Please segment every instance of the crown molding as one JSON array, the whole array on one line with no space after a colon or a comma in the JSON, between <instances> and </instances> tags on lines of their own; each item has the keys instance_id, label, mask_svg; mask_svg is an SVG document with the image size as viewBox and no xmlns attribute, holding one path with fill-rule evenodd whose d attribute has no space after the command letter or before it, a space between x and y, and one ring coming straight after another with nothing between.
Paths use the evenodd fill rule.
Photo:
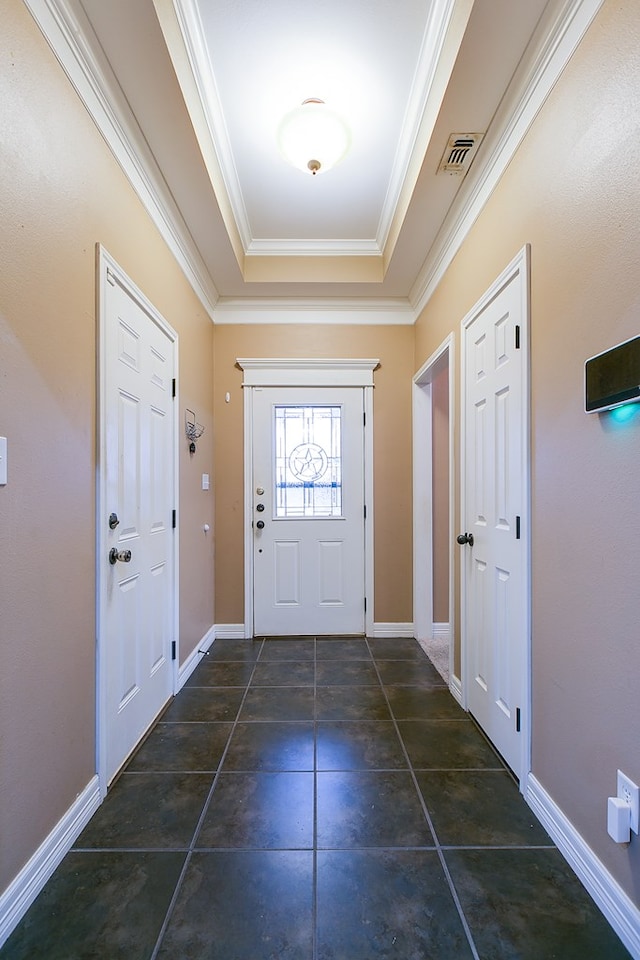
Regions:
<instances>
[{"instance_id":1,"label":"crown molding","mask_svg":"<svg viewBox=\"0 0 640 960\"><path fill-rule=\"evenodd\" d=\"M388 258L390 252L386 249L403 192L412 168L415 168L414 182L411 186L411 192L423 161L425 149L421 132L435 84L438 66L455 9L457 0L436 0L431 7L421 46L413 84L410 94L400 135L388 188L383 205L376 235L378 246Z\"/></svg>"},{"instance_id":2,"label":"crown molding","mask_svg":"<svg viewBox=\"0 0 640 960\"><path fill-rule=\"evenodd\" d=\"M566 0L542 18L528 56L523 60L482 148L488 162L473 165L406 300L292 300L219 298L217 291L109 66L85 39L86 26L72 10L68 0L24 0L27 7L89 113L209 316L217 323L267 323L410 324L419 316L457 253L561 73L601 7L604 0ZM277 256L333 255L332 241L266 241L253 241L250 257ZM345 241L344 255L379 256L380 245L371 241Z\"/></svg>"},{"instance_id":3,"label":"crown molding","mask_svg":"<svg viewBox=\"0 0 640 960\"><path fill-rule=\"evenodd\" d=\"M382 252L376 240L300 239L259 239L255 239L250 242L247 252L248 256L373 256L382 257Z\"/></svg>"},{"instance_id":4,"label":"crown molding","mask_svg":"<svg viewBox=\"0 0 640 960\"><path fill-rule=\"evenodd\" d=\"M170 0L180 31L182 44L197 91L211 144L217 158L223 188L245 256L350 256L355 255L388 257L387 245L402 195L411 193L424 156L425 144L428 140L422 129L433 98L438 96L436 78L441 57L456 10L462 7L471 7L473 0L436 0L432 3L421 46L418 62L393 164L389 186L383 204L375 240L340 240L311 241L300 238L280 240L263 240L252 237L250 223L221 105L201 18L195 0ZM434 120L440 105L439 100L432 111ZM154 0L157 9L168 0Z\"/></svg>"},{"instance_id":5,"label":"crown molding","mask_svg":"<svg viewBox=\"0 0 640 960\"><path fill-rule=\"evenodd\" d=\"M417 316L422 312L498 183L542 106L605 0L565 0L560 9L556 7L540 20L533 45L517 71L510 89L492 125L493 133L486 136L483 143L483 152L488 158L483 165L471 170L408 296Z\"/></svg>"},{"instance_id":6,"label":"crown molding","mask_svg":"<svg viewBox=\"0 0 640 960\"><path fill-rule=\"evenodd\" d=\"M359 325L413 325L416 319L415 312L407 299L346 299L338 300L316 299L249 299L219 298L214 314L214 323L219 324L286 324Z\"/></svg>"},{"instance_id":7,"label":"crown molding","mask_svg":"<svg viewBox=\"0 0 640 960\"><path fill-rule=\"evenodd\" d=\"M194 0L171 0L179 26L183 43L193 78L197 88L201 108L205 117L209 136L218 161L219 168L227 198L245 254L251 245L251 229L222 107L197 4ZM185 95L189 113L188 99Z\"/></svg>"},{"instance_id":8,"label":"crown molding","mask_svg":"<svg viewBox=\"0 0 640 960\"><path fill-rule=\"evenodd\" d=\"M130 183L173 254L196 295L211 318L218 298L218 293L209 276L206 268L138 126L106 62L100 61L86 39L86 25L81 23L65 0L25 0L25 4Z\"/></svg>"}]
</instances>

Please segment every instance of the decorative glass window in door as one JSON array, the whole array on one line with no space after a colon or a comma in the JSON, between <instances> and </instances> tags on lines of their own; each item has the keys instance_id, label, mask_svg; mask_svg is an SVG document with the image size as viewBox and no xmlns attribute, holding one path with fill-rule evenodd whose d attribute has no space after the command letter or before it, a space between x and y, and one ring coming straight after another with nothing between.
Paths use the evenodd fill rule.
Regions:
<instances>
[{"instance_id":1,"label":"decorative glass window in door","mask_svg":"<svg viewBox=\"0 0 640 960\"><path fill-rule=\"evenodd\" d=\"M341 454L342 406L312 405L308 406L275 406L275 518L322 518L342 516L342 458Z\"/></svg>"}]
</instances>

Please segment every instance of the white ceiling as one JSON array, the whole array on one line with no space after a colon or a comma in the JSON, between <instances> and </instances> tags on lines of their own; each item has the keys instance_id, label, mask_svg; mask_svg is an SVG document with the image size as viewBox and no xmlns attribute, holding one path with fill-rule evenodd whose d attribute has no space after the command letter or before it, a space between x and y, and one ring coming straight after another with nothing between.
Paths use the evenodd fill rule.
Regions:
<instances>
[{"instance_id":1,"label":"white ceiling","mask_svg":"<svg viewBox=\"0 0 640 960\"><path fill-rule=\"evenodd\" d=\"M83 68L107 100L138 175L158 200L164 220L209 302L220 315L251 303L276 305L329 298L334 302L387 303L412 316L443 243L483 182L502 142L548 48L548 39L579 0L270 0L49 0L69 25L69 34L82 50ZM288 165L278 153L276 135L282 115L308 97L320 97L345 116L352 133L352 149L340 165L315 178ZM472 132L486 134L466 177L436 173L451 134Z\"/></svg>"}]
</instances>

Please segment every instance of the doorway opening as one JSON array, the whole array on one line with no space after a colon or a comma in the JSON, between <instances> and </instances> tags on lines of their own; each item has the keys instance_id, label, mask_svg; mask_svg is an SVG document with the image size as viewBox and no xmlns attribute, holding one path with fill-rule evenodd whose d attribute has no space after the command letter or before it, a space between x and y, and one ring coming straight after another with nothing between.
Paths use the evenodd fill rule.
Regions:
<instances>
[{"instance_id":1,"label":"doorway opening","mask_svg":"<svg viewBox=\"0 0 640 960\"><path fill-rule=\"evenodd\" d=\"M454 696L461 701L460 666L455 654L454 635L454 555L452 547L454 532L454 337L451 333L413 378L413 453L414 631L416 637L447 681Z\"/></svg>"}]
</instances>

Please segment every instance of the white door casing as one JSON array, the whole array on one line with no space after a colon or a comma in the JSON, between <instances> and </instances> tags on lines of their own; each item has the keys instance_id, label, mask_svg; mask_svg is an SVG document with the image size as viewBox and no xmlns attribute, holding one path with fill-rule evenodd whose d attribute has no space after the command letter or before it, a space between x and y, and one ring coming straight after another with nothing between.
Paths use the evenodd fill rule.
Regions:
<instances>
[{"instance_id":1,"label":"white door casing","mask_svg":"<svg viewBox=\"0 0 640 960\"><path fill-rule=\"evenodd\" d=\"M525 247L462 322L462 354L461 521L464 534L473 535L473 544L461 545L463 692L466 705L524 786L530 765L530 525L528 361L529 251Z\"/></svg>"},{"instance_id":2,"label":"white door casing","mask_svg":"<svg viewBox=\"0 0 640 960\"><path fill-rule=\"evenodd\" d=\"M237 361L244 370L245 408L245 635L359 634L372 630L373 585L372 568L373 550L371 523L364 518L365 503L369 519L372 514L372 372L378 360L242 360ZM340 446L343 458L342 503L333 516L305 517L276 515L283 513L282 476L276 481L274 454L275 422L291 415L294 426L298 410L311 419L318 407L326 416L331 409L341 424ZM299 450L311 457L316 447L304 441Z\"/></svg>"},{"instance_id":3,"label":"white door casing","mask_svg":"<svg viewBox=\"0 0 640 960\"><path fill-rule=\"evenodd\" d=\"M174 379L177 366L177 335L103 249L99 247L98 270L100 345L99 471L97 500L98 767L102 794L172 694L175 682L174 670L177 606L177 566L174 518L177 488L177 471ZM123 558L111 564L108 554L114 549L123 553ZM118 523L109 520L114 513Z\"/></svg>"}]
</instances>

